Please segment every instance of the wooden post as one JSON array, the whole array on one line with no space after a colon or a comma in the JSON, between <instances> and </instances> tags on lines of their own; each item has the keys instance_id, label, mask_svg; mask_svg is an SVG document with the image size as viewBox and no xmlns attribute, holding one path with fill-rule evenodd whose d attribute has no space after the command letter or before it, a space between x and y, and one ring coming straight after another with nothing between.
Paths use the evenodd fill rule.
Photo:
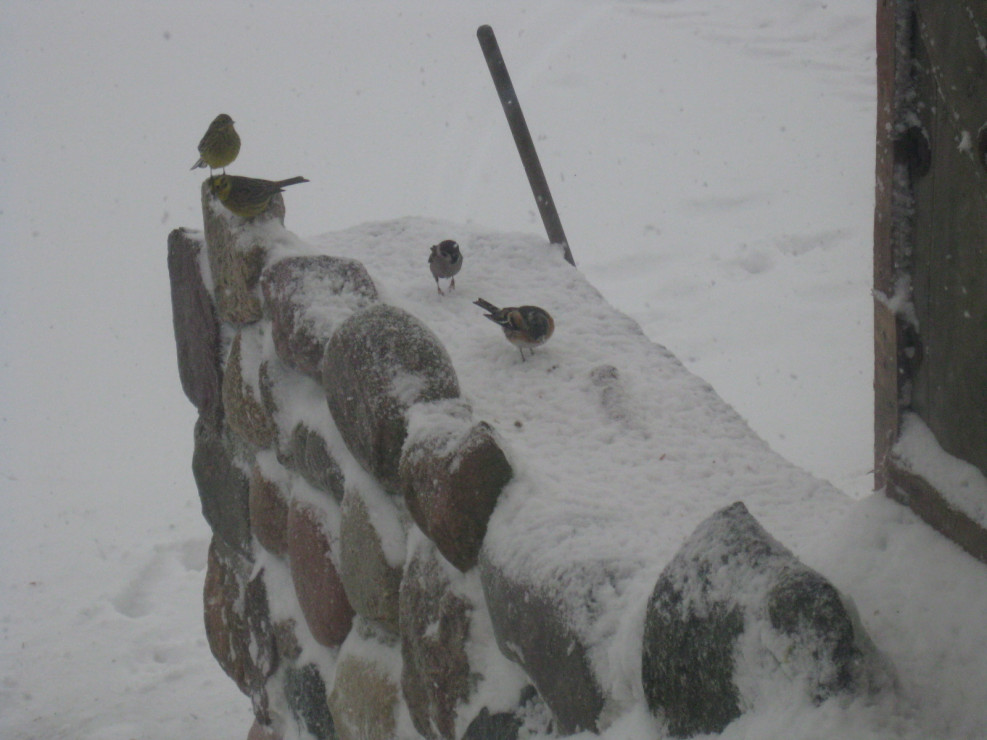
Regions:
<instances>
[{"instance_id":1,"label":"wooden post","mask_svg":"<svg viewBox=\"0 0 987 740\"><path fill-rule=\"evenodd\" d=\"M900 392L898 367L897 316L890 301L896 290L897 270L895 261L894 172L895 167L893 146L896 109L894 96L896 72L904 61L897 52L897 0L880 0L877 4L876 33L877 61L877 106L873 278L874 291L875 389L874 421L875 429L875 489L883 488L886 483L885 469L891 448L898 437L900 420L899 409Z\"/></svg>"},{"instance_id":2,"label":"wooden post","mask_svg":"<svg viewBox=\"0 0 987 740\"><path fill-rule=\"evenodd\" d=\"M559 216L508 71L492 28L488 24L478 27L477 36L504 110L550 242L562 246L565 259L571 264L575 265Z\"/></svg>"},{"instance_id":3,"label":"wooden post","mask_svg":"<svg viewBox=\"0 0 987 740\"><path fill-rule=\"evenodd\" d=\"M875 484L977 558L987 563L987 523L979 512L985 501L970 501L970 494L922 466L936 464L895 453L906 414L908 423L923 424L956 465L966 464L987 476L987 218L987 133L987 71L982 38L987 25L987 6L980 0L877 0L877 114L874 246L875 409Z\"/></svg>"}]
</instances>

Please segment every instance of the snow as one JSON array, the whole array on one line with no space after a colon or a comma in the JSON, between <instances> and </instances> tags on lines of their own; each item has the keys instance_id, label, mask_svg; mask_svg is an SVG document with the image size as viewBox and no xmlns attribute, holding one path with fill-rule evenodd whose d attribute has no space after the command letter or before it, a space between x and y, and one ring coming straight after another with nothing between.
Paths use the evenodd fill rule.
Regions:
<instances>
[{"instance_id":1,"label":"snow","mask_svg":"<svg viewBox=\"0 0 987 740\"><path fill-rule=\"evenodd\" d=\"M949 454L940 446L931 430L916 414L908 413L903 418L900 436L892 451L901 467L920 476L943 494L949 504L981 526L987 528L987 479L978 468Z\"/></svg>"},{"instance_id":2,"label":"snow","mask_svg":"<svg viewBox=\"0 0 987 740\"><path fill-rule=\"evenodd\" d=\"M801 546L817 535L821 523L843 514L852 501L833 487L792 466L767 447L705 381L688 372L674 356L646 339L638 325L606 304L598 292L542 236L493 235L465 225L420 218L405 218L354 227L315 238L313 249L358 258L375 279L382 299L423 319L448 350L474 418L489 422L501 437L515 475L490 522L485 544L490 560L512 577L549 585L563 602L573 606L571 626L591 649L590 656L605 692L630 706L635 698L626 691L639 673L639 661L632 650L619 650L628 665L615 659L614 642L640 644L641 632L620 633L625 614L647 598L661 569L681 546L682 538L713 511L741 499L773 533ZM476 295L492 296L504 304L533 303L549 310L558 328L552 339L523 361L506 339L472 302ZM445 401L414 406L409 413L409 445L425 438L441 450L445 441L462 437L472 426L459 401ZM464 264L456 290L442 297L420 279L423 248L454 232L463 246Z\"/></svg>"},{"instance_id":3,"label":"snow","mask_svg":"<svg viewBox=\"0 0 987 740\"><path fill-rule=\"evenodd\" d=\"M194 415L177 378L165 261L166 234L176 226L201 227L200 173L189 173L201 133L219 111L233 115L244 145L230 172L273 178L304 175L312 181L287 192L288 226L295 234L341 240L372 223L418 230L424 242L375 268L415 277L388 285L387 299L442 327L471 323L453 358L474 410L508 439L537 434L549 447L575 423L590 423L603 447L610 429L626 427L604 466L578 468L587 485L619 485L625 469L644 476L641 454L656 448L655 413L690 414L689 399L709 398L705 383L680 379L667 388L634 367L673 361L657 347L589 345L610 320L629 335L639 328L715 389L772 449L818 478L822 514L800 502L756 513L772 534L852 597L876 646L896 668L900 689L875 704L805 706L778 696L730 725L724 738L977 738L987 723L987 571L900 506L870 492L872 447L871 252L875 99L873 5L855 0L747 0L501 3L430 2L272 5L218 2L208 4L40 3L11 0L0 28L2 115L0 323L0 489L5 515L0 526L0 737L15 739L244 738L251 721L249 702L214 662L205 641L200 607L208 538L190 472ZM496 30L579 267L571 287L588 302L595 289L630 319L541 296L485 289L533 268L520 247L544 244L540 222L474 35L483 22ZM554 337L522 366L517 352L469 301L479 296L495 302L548 302L559 323ZM709 463L715 495L685 489L654 505L677 516L664 525L681 542L726 494L725 475ZM465 266L449 301L438 296L426 265L430 231L438 222L463 247ZM519 414L519 372L546 374L553 364L567 394L538 424ZM608 739L656 737L648 714L636 706L612 719ZM634 645L614 638L605 657L632 697ZM587 541L607 523L602 505L573 507L571 526ZM644 588L635 586L609 635L638 632ZM505 240L518 244L490 276L471 274L471 264ZM692 476L702 462L685 446L661 450L670 469ZM464 356L498 370L497 388L476 388ZM745 442L774 478L786 467L757 444ZM729 410L714 405L708 419L711 442ZM646 555L654 563L676 548L667 541ZM533 466L521 447L512 463ZM823 480L850 494L842 503ZM515 493L496 517L510 517Z\"/></svg>"}]
</instances>

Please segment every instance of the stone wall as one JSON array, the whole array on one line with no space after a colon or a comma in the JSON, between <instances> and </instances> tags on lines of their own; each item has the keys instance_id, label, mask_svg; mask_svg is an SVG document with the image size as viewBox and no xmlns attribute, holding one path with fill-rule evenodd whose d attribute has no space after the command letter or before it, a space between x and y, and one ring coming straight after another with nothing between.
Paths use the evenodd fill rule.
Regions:
<instances>
[{"instance_id":1,"label":"stone wall","mask_svg":"<svg viewBox=\"0 0 987 740\"><path fill-rule=\"evenodd\" d=\"M310 254L283 228L284 206L279 197L259 218L244 222L215 203L203 185L204 232L176 229L167 243L176 342L182 390L198 410L192 468L204 515L213 532L204 589L204 617L209 646L221 667L251 701L256 719L248 738L458 738L512 740L520 735L598 731L609 701L563 611L539 585L514 580L484 558L481 549L489 519L512 475L511 453L491 425L475 417L461 393L449 354L428 327L409 313L381 301L374 281L360 263L347 257ZM778 545L738 503L704 523L658 580L645 617L642 680L646 702L659 723L678 736L720 730L745 709L733 668L739 649L752 664L778 662L743 637L763 621L775 635L775 649L814 700L871 686L859 629L836 590ZM728 581L743 571L764 583L760 592L732 596ZM717 551L723 562L704 562L705 551Z\"/></svg>"}]
</instances>

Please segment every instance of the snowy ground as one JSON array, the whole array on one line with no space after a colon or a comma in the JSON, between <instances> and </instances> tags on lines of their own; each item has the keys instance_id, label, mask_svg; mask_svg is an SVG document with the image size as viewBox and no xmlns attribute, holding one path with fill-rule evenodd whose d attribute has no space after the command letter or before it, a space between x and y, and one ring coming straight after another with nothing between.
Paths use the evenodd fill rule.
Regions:
<instances>
[{"instance_id":1,"label":"snowy ground","mask_svg":"<svg viewBox=\"0 0 987 740\"><path fill-rule=\"evenodd\" d=\"M0 27L0 250L0 494L5 515L0 528L0 737L100 740L245 737L250 707L208 654L199 613L207 535L189 471L194 414L177 381L165 264L165 238L172 227L198 225L200 173L189 173L198 139L217 112L231 113L245 142L234 172L277 179L301 173L313 181L290 191L288 227L304 236L410 215L539 235L542 229L473 33L482 22L494 26L528 117L579 268L607 298L711 385L782 455L859 499L869 491L872 444L870 263L874 112L873 3L856 0L670 0L647 2L464 3L445 0L281 6L256 4L32 3L10 0ZM818 737L978 738L987 724L987 647L982 625L987 589L986 571L899 508L878 498L867 501L814 557L856 599L869 631L900 672L905 705L846 727L844 714L816 715ZM787 737L806 715L793 711L740 720L730 737Z\"/></svg>"}]
</instances>

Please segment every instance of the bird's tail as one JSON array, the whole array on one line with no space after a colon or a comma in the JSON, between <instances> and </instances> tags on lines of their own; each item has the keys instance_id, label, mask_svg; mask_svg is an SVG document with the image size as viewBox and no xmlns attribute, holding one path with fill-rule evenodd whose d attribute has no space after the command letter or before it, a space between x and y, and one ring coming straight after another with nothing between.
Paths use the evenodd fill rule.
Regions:
<instances>
[{"instance_id":1,"label":"bird's tail","mask_svg":"<svg viewBox=\"0 0 987 740\"><path fill-rule=\"evenodd\" d=\"M206 165L203 159L200 158L189 170L193 170L199 168L205 167Z\"/></svg>"},{"instance_id":2,"label":"bird's tail","mask_svg":"<svg viewBox=\"0 0 987 740\"><path fill-rule=\"evenodd\" d=\"M277 185L282 188L295 184L308 182L310 181L300 175L295 177L291 178L277 182Z\"/></svg>"},{"instance_id":3,"label":"bird's tail","mask_svg":"<svg viewBox=\"0 0 987 740\"><path fill-rule=\"evenodd\" d=\"M482 308L490 313L497 313L500 309L482 298L478 298L474 303L476 305Z\"/></svg>"}]
</instances>

